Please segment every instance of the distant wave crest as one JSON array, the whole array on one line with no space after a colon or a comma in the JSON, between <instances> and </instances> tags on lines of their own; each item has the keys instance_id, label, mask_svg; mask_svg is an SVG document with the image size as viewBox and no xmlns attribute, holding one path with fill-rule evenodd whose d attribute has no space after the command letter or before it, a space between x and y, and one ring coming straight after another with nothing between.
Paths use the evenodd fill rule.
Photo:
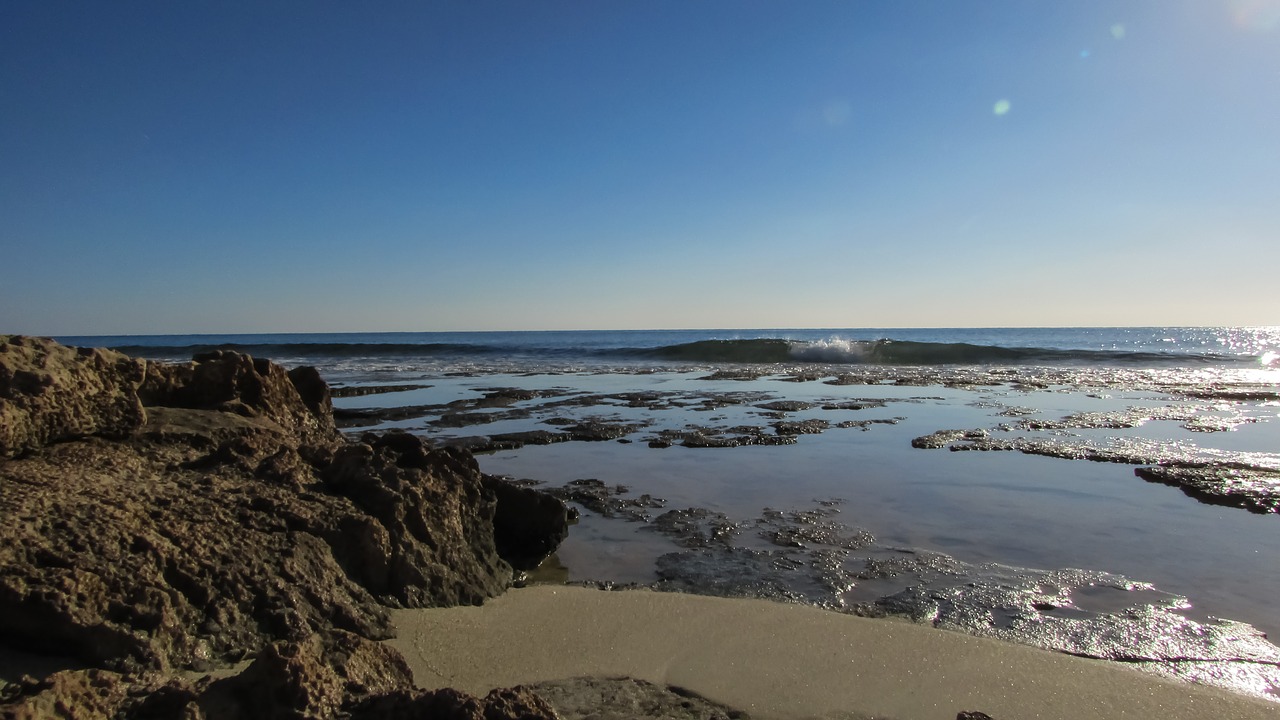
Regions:
<instances>
[{"instance_id":1,"label":"distant wave crest","mask_svg":"<svg viewBox=\"0 0 1280 720\"><path fill-rule=\"evenodd\" d=\"M528 360L574 360L650 361L703 364L770 364L793 363L839 365L995 365L1046 364L1095 365L1114 364L1188 364L1259 362L1259 358L1206 354L1014 347L958 343L917 342L887 339L869 340L831 339L819 341L799 341L776 338L707 340L654 347L601 348L437 343L330 343L204 344L157 346L141 345L117 346L118 350L141 357L158 358L188 357L213 350L233 350L259 357L299 359L314 362L363 358L378 359L443 359L522 358Z\"/></svg>"},{"instance_id":2,"label":"distant wave crest","mask_svg":"<svg viewBox=\"0 0 1280 720\"><path fill-rule=\"evenodd\" d=\"M1242 358L1211 354L1162 353L1123 351L1005 347L962 343L939 343L891 340L851 340L834 338L829 340L804 342L773 339L705 341L658 348L653 351L654 356L665 359L707 362L847 364L896 365L999 365L1044 363L1075 364L1215 363L1237 361Z\"/></svg>"},{"instance_id":3,"label":"distant wave crest","mask_svg":"<svg viewBox=\"0 0 1280 720\"><path fill-rule=\"evenodd\" d=\"M1083 364L1126 363L1221 362L1234 359L1218 355L1191 355L1184 353L1162 353L1123 351L1010 347L957 343L940 343L905 341L886 339L867 341L833 339L819 342L797 343L790 348L794 358L803 362L839 364L916 365L970 365L1054 363Z\"/></svg>"}]
</instances>

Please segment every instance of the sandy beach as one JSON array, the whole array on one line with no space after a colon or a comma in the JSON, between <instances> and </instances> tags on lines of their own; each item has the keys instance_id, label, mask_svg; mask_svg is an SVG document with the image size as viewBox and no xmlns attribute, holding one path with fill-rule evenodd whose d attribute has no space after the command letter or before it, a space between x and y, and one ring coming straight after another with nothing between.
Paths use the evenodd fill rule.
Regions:
<instances>
[{"instance_id":1,"label":"sandy beach","mask_svg":"<svg viewBox=\"0 0 1280 720\"><path fill-rule=\"evenodd\" d=\"M839 717L843 718L952 719L960 710L980 710L998 718L1275 718L1280 710L1275 704L1206 687L1169 682L1121 666L943 631L902 621L859 618L805 606L638 590L609 592L577 587L536 586L512 591L479 607L396 611L394 618L400 636L389 642L409 659L417 684L425 688L452 687L479 694L496 687L586 675L622 675L679 686L761 718Z\"/></svg>"}]
</instances>

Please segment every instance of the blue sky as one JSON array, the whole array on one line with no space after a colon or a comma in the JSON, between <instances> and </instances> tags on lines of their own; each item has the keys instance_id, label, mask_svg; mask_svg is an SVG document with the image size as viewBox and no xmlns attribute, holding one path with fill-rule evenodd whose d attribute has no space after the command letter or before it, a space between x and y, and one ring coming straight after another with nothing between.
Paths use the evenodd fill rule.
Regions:
<instances>
[{"instance_id":1,"label":"blue sky","mask_svg":"<svg viewBox=\"0 0 1280 720\"><path fill-rule=\"evenodd\" d=\"M351 3L10 2L0 5L0 332L50 334L623 328L1280 324L1280 0L769 2L560 1Z\"/></svg>"}]
</instances>

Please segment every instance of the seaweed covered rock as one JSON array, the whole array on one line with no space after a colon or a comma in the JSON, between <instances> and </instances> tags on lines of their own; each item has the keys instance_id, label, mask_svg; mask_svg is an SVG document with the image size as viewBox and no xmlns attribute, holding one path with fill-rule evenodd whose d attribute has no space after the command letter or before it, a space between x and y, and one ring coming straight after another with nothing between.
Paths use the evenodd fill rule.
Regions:
<instances>
[{"instance_id":1,"label":"seaweed covered rock","mask_svg":"<svg viewBox=\"0 0 1280 720\"><path fill-rule=\"evenodd\" d=\"M496 547L494 519L499 513L499 495L464 451L431 449L415 436L396 434L349 443L334 430L327 387L313 369L285 369L238 353L216 352L184 364L143 363L112 352L66 348L47 340L0 337L0 412L6 432L0 464L0 643L42 653L69 656L91 666L129 672L209 668L253 656L277 641L300 643L317 634L342 631L373 640L390 636L386 605L415 607L480 602L508 588L514 572ZM551 515L525 533L539 550L563 537L564 524Z\"/></svg>"}]
</instances>

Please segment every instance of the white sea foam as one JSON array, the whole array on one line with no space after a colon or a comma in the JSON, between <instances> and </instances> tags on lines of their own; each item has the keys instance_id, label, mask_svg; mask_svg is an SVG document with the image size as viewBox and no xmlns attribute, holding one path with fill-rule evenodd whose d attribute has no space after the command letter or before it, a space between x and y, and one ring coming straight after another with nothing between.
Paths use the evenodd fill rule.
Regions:
<instances>
[{"instance_id":1,"label":"white sea foam","mask_svg":"<svg viewBox=\"0 0 1280 720\"><path fill-rule=\"evenodd\" d=\"M865 363L869 361L874 342L843 339L834 337L824 340L792 343L789 349L790 356L798 361L818 363L849 364Z\"/></svg>"}]
</instances>

